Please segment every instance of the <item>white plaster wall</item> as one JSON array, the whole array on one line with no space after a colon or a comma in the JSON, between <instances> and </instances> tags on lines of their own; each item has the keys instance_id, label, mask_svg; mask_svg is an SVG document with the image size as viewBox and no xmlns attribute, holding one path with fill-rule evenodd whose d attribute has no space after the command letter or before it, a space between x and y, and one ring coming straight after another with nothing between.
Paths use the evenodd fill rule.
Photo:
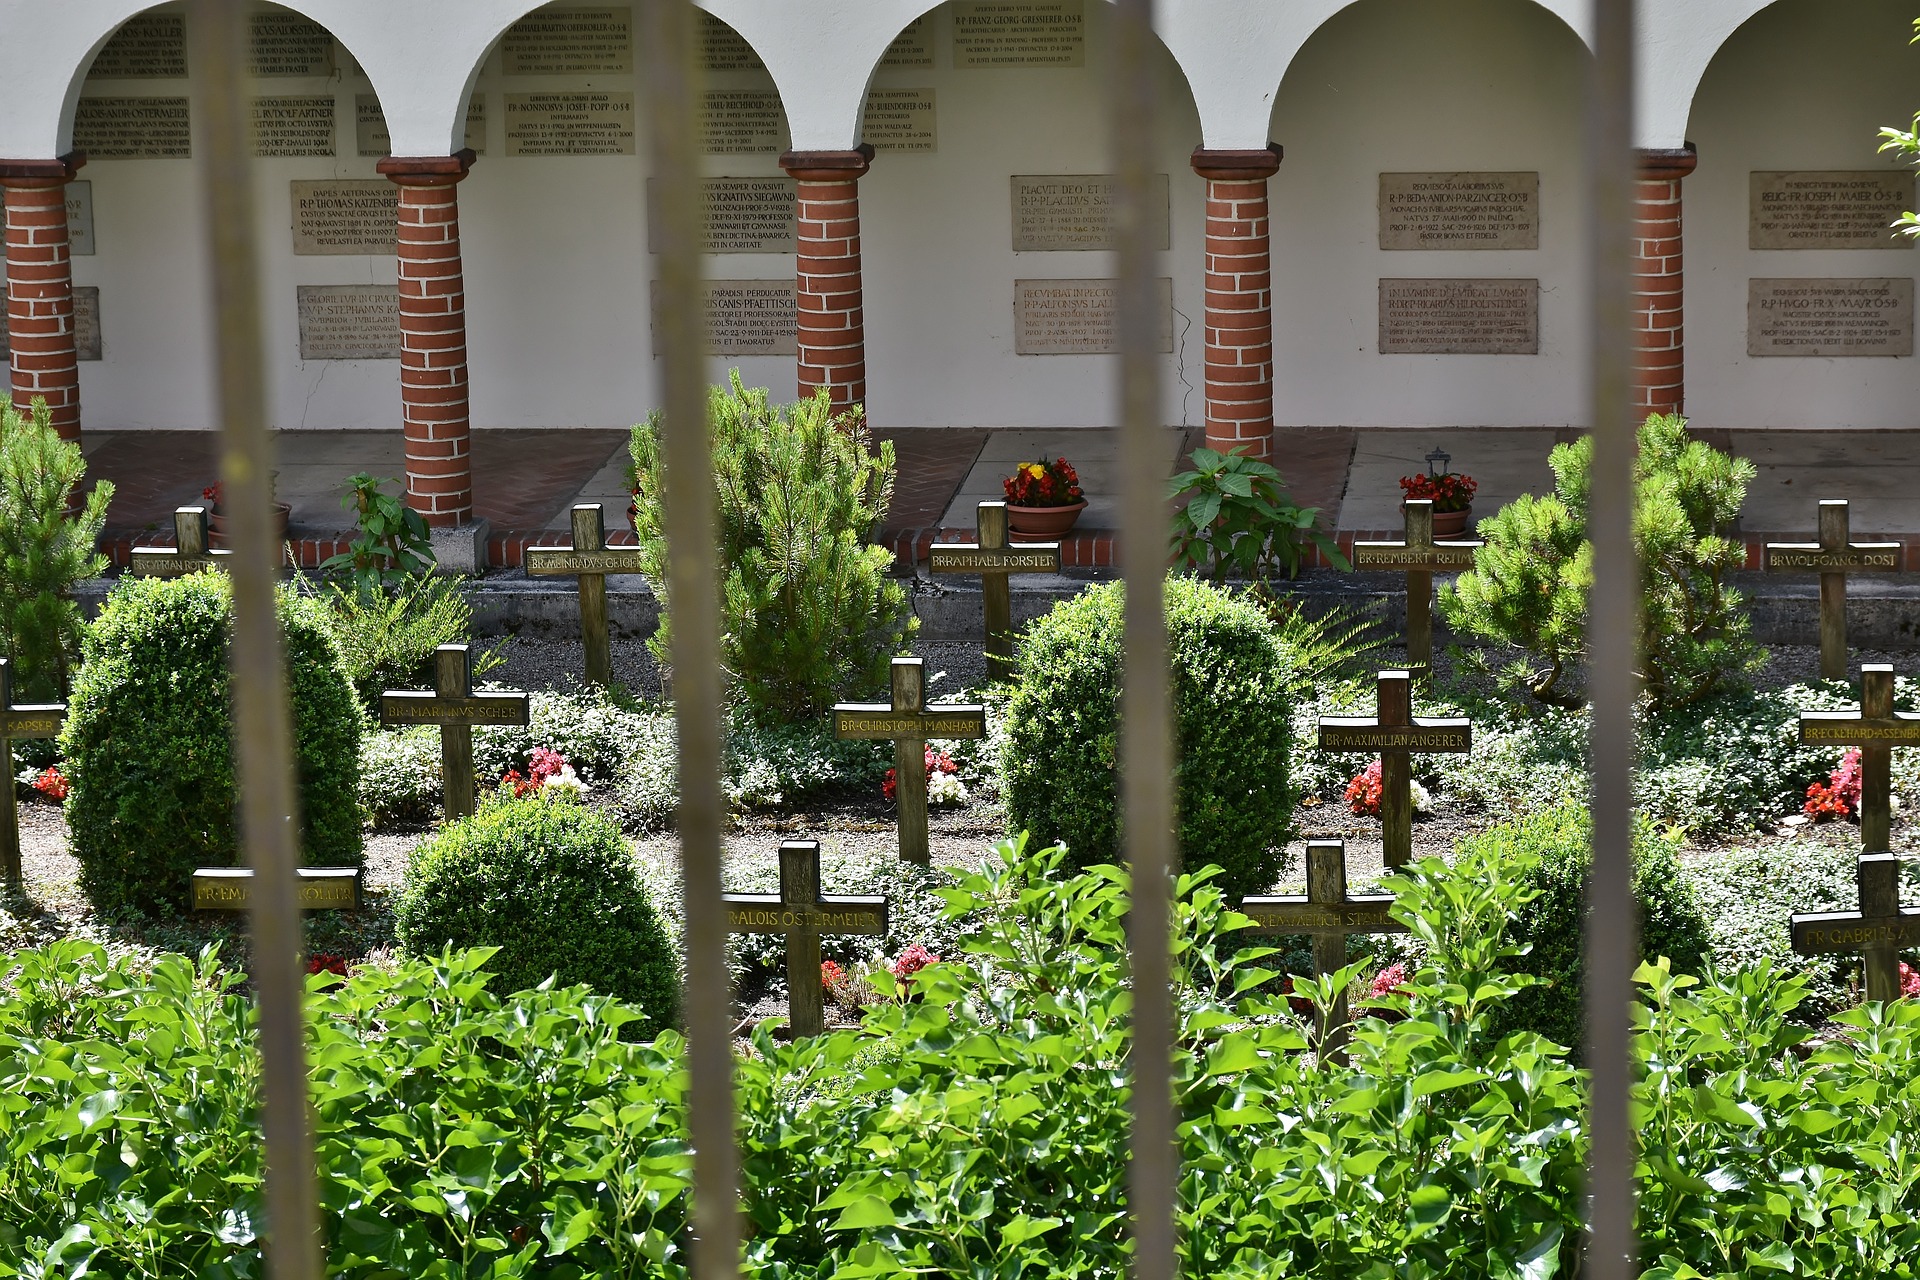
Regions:
<instances>
[{"instance_id":1,"label":"white plaster wall","mask_svg":"<svg viewBox=\"0 0 1920 1280\"><path fill-rule=\"evenodd\" d=\"M1360 0L1325 24L1295 57L1275 103L1270 136L1285 147L1285 160L1271 184L1275 281L1276 421L1284 425L1568 425L1583 420L1586 337L1580 161L1580 85L1586 49L1572 29L1529 0ZM1538 251L1381 251L1378 246L1378 176L1382 172L1539 171L1542 245ZM1539 278L1540 355L1381 355L1378 350L1378 280L1384 277Z\"/></svg>"},{"instance_id":2,"label":"white plaster wall","mask_svg":"<svg viewBox=\"0 0 1920 1280\"><path fill-rule=\"evenodd\" d=\"M1746 355L1747 282L1750 277L1914 277L1920 265L1917 249L1760 251L1747 249L1749 175L1752 170L1903 169L1894 157L1877 155L1879 126L1908 126L1920 102L1920 49L1907 46L1915 12L1908 0L1856 0L1841 6L1824 0L1781 0L1734 34L1708 68L1695 99L1688 133L1699 149L1699 169L1684 182L1686 252L1687 408L1697 423L1722 427L1914 427L1920 420L1920 357L1751 358Z\"/></svg>"}]
</instances>

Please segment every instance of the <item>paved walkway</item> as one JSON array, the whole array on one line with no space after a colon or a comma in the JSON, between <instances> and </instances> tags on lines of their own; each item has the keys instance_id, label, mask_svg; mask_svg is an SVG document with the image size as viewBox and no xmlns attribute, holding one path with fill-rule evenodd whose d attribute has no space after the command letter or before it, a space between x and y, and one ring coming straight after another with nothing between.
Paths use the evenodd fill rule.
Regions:
<instances>
[{"instance_id":1,"label":"paved walkway","mask_svg":"<svg viewBox=\"0 0 1920 1280\"><path fill-rule=\"evenodd\" d=\"M1387 430L1283 427L1276 461L1296 502L1318 508L1342 538L1398 536L1399 477L1425 470L1424 456L1438 446L1451 455L1451 467L1478 478L1477 513L1488 514L1519 495L1550 490L1549 452L1576 433L1546 429ZM883 538L899 554L919 559L932 541L970 538L975 502L1000 496L999 479L1021 460L1065 455L1077 466L1090 505L1063 554L1070 567L1112 564L1117 433L1108 429L955 429L889 429L876 434L894 445L900 474ZM1755 567L1761 541L1812 536L1818 499L1850 498L1855 537L1906 541L1909 564L1920 568L1920 430L1908 432L1724 431L1705 433L1710 443L1754 460L1759 471L1739 521ZM476 510L492 524L488 558L496 566L516 566L526 545L564 543L574 502L604 503L610 528L626 529L625 431L599 429L475 430L473 446ZM215 436L209 432L93 432L86 441L90 477L111 479L117 487L108 522L109 552L123 564L131 546L171 541L170 511L194 501L216 477ZM312 564L343 547L352 523L339 505L344 481L357 472L396 477L403 470L398 432L314 431L279 433L277 492L291 507L291 533L303 563ZM1202 439L1198 429L1169 428L1163 449L1169 475Z\"/></svg>"}]
</instances>

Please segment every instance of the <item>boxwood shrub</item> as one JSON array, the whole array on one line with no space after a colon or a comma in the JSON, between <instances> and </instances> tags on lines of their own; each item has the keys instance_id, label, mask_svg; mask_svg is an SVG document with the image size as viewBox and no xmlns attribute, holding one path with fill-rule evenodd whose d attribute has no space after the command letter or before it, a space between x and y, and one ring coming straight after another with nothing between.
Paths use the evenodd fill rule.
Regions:
<instances>
[{"instance_id":1,"label":"boxwood shrub","mask_svg":"<svg viewBox=\"0 0 1920 1280\"><path fill-rule=\"evenodd\" d=\"M1515 867L1515 876L1536 896L1519 908L1512 938L1532 949L1507 963L1510 972L1531 974L1545 981L1520 991L1495 1014L1495 1033L1523 1029L1543 1035L1579 1054L1583 1035L1584 889L1592 861L1592 822L1584 805L1565 803L1486 830L1461 843L1461 853ZM1674 973L1702 973L1712 952L1711 927L1670 847L1644 822L1636 824L1632 843L1633 887L1639 907L1640 953L1651 960L1666 956Z\"/></svg>"},{"instance_id":2,"label":"boxwood shrub","mask_svg":"<svg viewBox=\"0 0 1920 1280\"><path fill-rule=\"evenodd\" d=\"M237 857L235 782L227 654L232 626L231 589L225 574L208 572L173 580L125 577L86 636L61 745L71 789L65 808L84 891L97 909L109 913L185 907L195 867L235 865ZM301 813L302 859L307 865L358 865L362 859L362 823L355 780L362 716L334 643L314 613L318 606L284 589L278 595L279 622L286 642Z\"/></svg>"},{"instance_id":3,"label":"boxwood shrub","mask_svg":"<svg viewBox=\"0 0 1920 1280\"><path fill-rule=\"evenodd\" d=\"M405 954L431 957L447 948L498 947L489 964L504 991L534 987L555 976L561 986L585 983L597 991L639 1004L645 1015L641 1028L648 1035L674 1023L679 977L672 947L617 825L583 806L536 795L525 799L495 798L415 849L396 911L396 938Z\"/></svg>"},{"instance_id":4,"label":"boxwood shrub","mask_svg":"<svg viewBox=\"0 0 1920 1280\"><path fill-rule=\"evenodd\" d=\"M1176 779L1181 857L1188 866L1219 865L1221 889L1235 896L1267 890L1280 871L1295 798L1289 784L1289 664L1272 626L1260 610L1198 580L1174 576L1167 581L1166 610L1177 729ZM1118 846L1117 767L1124 583L1097 586L1058 606L1031 626L1021 653L1017 686L1009 703L1003 767L1010 826L1029 831L1037 843L1065 843L1072 868L1115 861Z\"/></svg>"}]
</instances>

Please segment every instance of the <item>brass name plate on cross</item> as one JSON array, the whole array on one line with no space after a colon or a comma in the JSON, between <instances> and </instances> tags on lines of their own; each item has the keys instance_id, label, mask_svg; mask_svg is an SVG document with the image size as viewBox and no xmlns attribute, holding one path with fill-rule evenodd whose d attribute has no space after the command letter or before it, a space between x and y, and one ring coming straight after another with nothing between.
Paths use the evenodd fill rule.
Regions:
<instances>
[{"instance_id":1,"label":"brass name plate on cross","mask_svg":"<svg viewBox=\"0 0 1920 1280\"><path fill-rule=\"evenodd\" d=\"M1439 720L1407 727L1385 727L1377 725L1369 718L1324 717L1319 720L1318 744L1321 750L1345 752L1413 752L1417 753L1466 752L1471 749L1471 724L1465 720Z\"/></svg>"},{"instance_id":2,"label":"brass name plate on cross","mask_svg":"<svg viewBox=\"0 0 1920 1280\"><path fill-rule=\"evenodd\" d=\"M935 544L928 549L929 571L935 574L976 574L981 576L984 644L990 674L1004 676L1011 673L1013 636L1009 574L1059 573L1063 563L1059 543L1031 543L1017 547L1010 545L1005 501L993 501L976 504L976 544Z\"/></svg>"},{"instance_id":3,"label":"brass name plate on cross","mask_svg":"<svg viewBox=\"0 0 1920 1280\"><path fill-rule=\"evenodd\" d=\"M1851 541L1850 508L1846 500L1821 500L1818 510L1817 543L1771 543L1764 545L1762 563L1765 570L1816 572L1820 574L1819 602L1820 670L1823 678L1843 680L1846 676L1846 575L1851 572L1897 572L1904 568L1902 546L1898 543L1856 543Z\"/></svg>"},{"instance_id":4,"label":"brass name plate on cross","mask_svg":"<svg viewBox=\"0 0 1920 1280\"><path fill-rule=\"evenodd\" d=\"M299 867L295 899L302 910L357 910L363 905L363 871L359 868L318 868ZM191 903L195 911L244 911L250 909L254 871L246 868L200 868L193 873Z\"/></svg>"},{"instance_id":5,"label":"brass name plate on cross","mask_svg":"<svg viewBox=\"0 0 1920 1280\"><path fill-rule=\"evenodd\" d=\"M526 571L531 575L633 574L641 572L638 548L623 550L616 549L593 552L579 551L563 548L528 548L524 554Z\"/></svg>"},{"instance_id":6,"label":"brass name plate on cross","mask_svg":"<svg viewBox=\"0 0 1920 1280\"><path fill-rule=\"evenodd\" d=\"M1792 946L1796 953L1811 956L1846 950L1858 950L1886 946L1905 951L1920 946L1920 909L1904 909L1897 918L1877 921L1863 921L1858 912L1798 914L1793 917L1791 927Z\"/></svg>"},{"instance_id":7,"label":"brass name plate on cross","mask_svg":"<svg viewBox=\"0 0 1920 1280\"><path fill-rule=\"evenodd\" d=\"M428 691L387 691L381 695L381 714L383 722L394 725L424 724L478 726L501 726L524 725L528 715L524 694L505 692L481 692L451 699Z\"/></svg>"},{"instance_id":8,"label":"brass name plate on cross","mask_svg":"<svg viewBox=\"0 0 1920 1280\"><path fill-rule=\"evenodd\" d=\"M1427 499L1408 499L1403 505L1403 540L1399 542L1354 542L1349 562L1355 571L1403 571L1406 575L1406 642L1410 665L1423 671L1431 667L1432 641L1432 575L1436 572L1456 572L1472 570L1481 541L1466 539L1435 542L1433 535L1433 503Z\"/></svg>"},{"instance_id":9,"label":"brass name plate on cross","mask_svg":"<svg viewBox=\"0 0 1920 1280\"><path fill-rule=\"evenodd\" d=\"M983 707L961 707L916 713L902 713L883 705L854 705L838 706L835 711L835 735L843 739L882 740L945 738L950 740L985 737L985 715Z\"/></svg>"},{"instance_id":10,"label":"brass name plate on cross","mask_svg":"<svg viewBox=\"0 0 1920 1280\"><path fill-rule=\"evenodd\" d=\"M996 550L963 544L935 544L929 551L929 569L936 573L1058 573L1061 567L1060 554L1057 547L1049 551Z\"/></svg>"}]
</instances>

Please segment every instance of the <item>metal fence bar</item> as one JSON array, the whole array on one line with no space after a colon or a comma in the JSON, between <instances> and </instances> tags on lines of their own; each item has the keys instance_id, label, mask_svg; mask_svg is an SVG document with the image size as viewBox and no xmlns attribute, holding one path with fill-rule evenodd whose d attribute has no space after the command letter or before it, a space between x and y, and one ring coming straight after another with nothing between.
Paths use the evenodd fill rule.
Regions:
<instances>
[{"instance_id":1,"label":"metal fence bar","mask_svg":"<svg viewBox=\"0 0 1920 1280\"><path fill-rule=\"evenodd\" d=\"M1118 0L1110 72L1119 307L1121 563L1126 584L1124 681L1122 697L1122 807L1125 856L1132 873L1130 952L1134 999L1132 1025L1132 1144L1128 1183L1136 1280L1172 1280L1176 1267L1176 1201L1179 1164L1172 1093L1173 1007L1170 988L1170 909L1168 877L1173 862L1174 822L1169 677L1163 604L1167 553L1164 434L1161 418L1161 361L1155 305L1155 260L1148 215L1157 121L1152 0Z\"/></svg>"},{"instance_id":2,"label":"metal fence bar","mask_svg":"<svg viewBox=\"0 0 1920 1280\"><path fill-rule=\"evenodd\" d=\"M233 522L232 578L234 630L230 653L242 843L255 876L251 902L252 972L258 1000L264 1099L266 1246L268 1268L275 1280L315 1280L321 1274L316 1180L303 1029L304 977L300 966L301 922L295 883L297 860L291 729L283 648L276 617L275 577L282 553L270 521L272 449L267 423L251 165L250 114L241 79L246 62L247 14L238 0L200 0L190 16L203 158L201 170L210 238L223 501Z\"/></svg>"},{"instance_id":3,"label":"metal fence bar","mask_svg":"<svg viewBox=\"0 0 1920 1280\"><path fill-rule=\"evenodd\" d=\"M1632 784L1642 579L1631 532L1636 435L1631 394L1634 30L1634 0L1593 0L1595 52L1586 111L1591 317L1590 388L1595 440L1589 520L1595 569L1589 612L1593 838L1594 856L1587 897L1586 964L1587 1061L1591 1071L1589 1194L1591 1235L1584 1274L1595 1280L1627 1280L1636 1273L1633 1231L1633 1137L1628 1106L1632 1078L1630 1005L1639 945L1630 871Z\"/></svg>"},{"instance_id":4,"label":"metal fence bar","mask_svg":"<svg viewBox=\"0 0 1920 1280\"><path fill-rule=\"evenodd\" d=\"M643 7L650 170L658 199L653 208L661 302L655 331L662 373L664 414L665 524L670 547L668 593L672 606L672 682L678 739L679 832L686 916L687 977L685 1007L690 1077L689 1128L694 1154L694 1275L700 1280L728 1280L738 1274L739 1234L726 916L722 898L721 697L716 502L707 425L698 192L698 71L694 56L692 6L685 0L649 0Z\"/></svg>"}]
</instances>

